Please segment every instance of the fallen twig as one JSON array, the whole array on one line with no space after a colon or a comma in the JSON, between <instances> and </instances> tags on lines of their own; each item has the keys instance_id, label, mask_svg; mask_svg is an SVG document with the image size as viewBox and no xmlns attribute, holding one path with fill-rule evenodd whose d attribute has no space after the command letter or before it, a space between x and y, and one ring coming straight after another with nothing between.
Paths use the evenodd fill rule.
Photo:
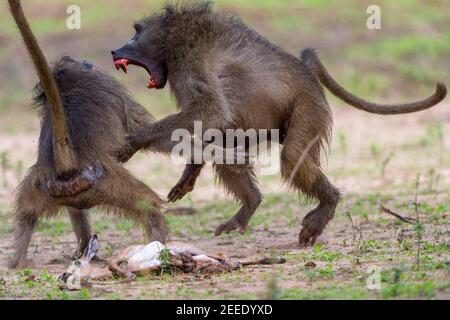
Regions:
<instances>
[{"instance_id":1,"label":"fallen twig","mask_svg":"<svg viewBox=\"0 0 450 320\"><path fill-rule=\"evenodd\" d=\"M259 265L267 265L278 264L282 264L286 262L286 259L279 257L274 257L270 258L264 258L250 261L246 261L242 262L241 263L242 266Z\"/></svg>"},{"instance_id":2,"label":"fallen twig","mask_svg":"<svg viewBox=\"0 0 450 320\"><path fill-rule=\"evenodd\" d=\"M176 208L169 208L164 210L164 214L172 215L176 216L180 216L193 215L197 213L197 210L193 209L195 208L183 207L178 207Z\"/></svg>"},{"instance_id":3,"label":"fallen twig","mask_svg":"<svg viewBox=\"0 0 450 320\"><path fill-rule=\"evenodd\" d=\"M393 211L383 206L381 206L381 209L385 212L391 215L404 222L412 224L416 223L416 220L412 218L406 217L401 216L400 214L396 213Z\"/></svg>"}]
</instances>

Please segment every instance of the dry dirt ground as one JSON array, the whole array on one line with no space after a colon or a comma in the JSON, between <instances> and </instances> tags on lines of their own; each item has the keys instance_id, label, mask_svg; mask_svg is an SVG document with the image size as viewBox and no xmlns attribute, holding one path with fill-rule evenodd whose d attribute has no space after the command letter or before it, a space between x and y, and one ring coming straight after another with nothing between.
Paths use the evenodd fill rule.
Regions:
<instances>
[{"instance_id":1,"label":"dry dirt ground","mask_svg":"<svg viewBox=\"0 0 450 320\"><path fill-rule=\"evenodd\" d=\"M253 266L230 273L208 276L194 274L166 273L138 278L135 282L124 284L93 283L91 287L72 292L59 290L56 279L69 263L67 257L75 251L76 242L67 217L63 214L55 220L41 222L32 240L29 251L34 265L29 269L18 271L7 271L6 263L12 251L11 203L14 189L27 167L33 162L38 134L38 121L35 115L6 115L1 119L0 150L2 157L0 183L0 297L8 299L203 299L219 298L344 299L450 298L449 256L450 172L450 105L447 100L432 110L417 114L391 117L373 116L342 105L333 106L335 121L333 142L329 158L324 160L326 172L344 194L335 216L316 246L300 250L296 244L301 218L315 205L292 193L281 184L278 176L259 176L265 198L244 235L233 234L214 237L213 229L236 212L237 206L214 182L210 168L201 175L195 191L176 205L193 206L199 212L191 216L168 216L173 239L194 244L206 250L226 252L232 259L243 260L260 257L281 256L288 260L284 265ZM141 232L132 223L103 216L92 211L93 228L100 238L100 256L107 259L127 245L142 242ZM182 172L182 166L174 168L166 158L149 154L139 154L126 165L130 170L159 193L164 196ZM380 210L381 204L405 216L419 219L416 224L406 224ZM380 288L373 290L366 288L371 275L376 277L379 270ZM12 122L19 130L7 129Z\"/></svg>"}]
</instances>

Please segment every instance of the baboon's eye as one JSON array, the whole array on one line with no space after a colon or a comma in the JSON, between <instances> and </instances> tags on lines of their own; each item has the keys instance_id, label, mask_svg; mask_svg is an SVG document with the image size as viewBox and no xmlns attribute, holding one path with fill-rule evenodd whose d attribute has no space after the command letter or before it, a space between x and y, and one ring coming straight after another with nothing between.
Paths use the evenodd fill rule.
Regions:
<instances>
[{"instance_id":1,"label":"baboon's eye","mask_svg":"<svg viewBox=\"0 0 450 320\"><path fill-rule=\"evenodd\" d=\"M89 62L85 60L81 61L81 62L85 68L89 70L94 69L94 65Z\"/></svg>"},{"instance_id":2,"label":"baboon's eye","mask_svg":"<svg viewBox=\"0 0 450 320\"><path fill-rule=\"evenodd\" d=\"M142 24L136 23L135 25L134 23L134 28L136 32L137 33L141 33L143 29L143 28Z\"/></svg>"},{"instance_id":3,"label":"baboon's eye","mask_svg":"<svg viewBox=\"0 0 450 320\"><path fill-rule=\"evenodd\" d=\"M62 70L58 70L55 75L56 80L57 79L60 79L66 75L68 71L66 70L68 69L60 69Z\"/></svg>"}]
</instances>

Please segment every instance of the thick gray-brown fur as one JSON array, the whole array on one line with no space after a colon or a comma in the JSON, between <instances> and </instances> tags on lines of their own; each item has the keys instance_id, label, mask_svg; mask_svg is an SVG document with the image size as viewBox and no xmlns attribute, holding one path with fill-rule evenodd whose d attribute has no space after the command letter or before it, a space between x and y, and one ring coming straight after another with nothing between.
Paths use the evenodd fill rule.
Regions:
<instances>
[{"instance_id":1,"label":"thick gray-brown fur","mask_svg":"<svg viewBox=\"0 0 450 320\"><path fill-rule=\"evenodd\" d=\"M203 129L280 129L282 138L281 173L284 180L289 182L293 189L319 201L319 205L305 216L299 238L300 245L312 245L334 215L341 194L323 173L320 163L320 154L330 141L332 126L332 114L321 83L333 93L350 104L365 111L383 114L392 114L419 111L435 105L445 97L446 87L439 83L436 93L429 98L419 102L393 106L373 104L352 95L336 83L326 71L312 49L303 51L302 57L295 57L269 41L247 26L236 16L214 11L209 2L191 2L169 5L162 11L135 23L136 34L125 46L111 52L115 61L125 61L144 67L150 74L154 88L163 88L168 81L180 111L154 123L138 134L130 137L131 154L140 148L169 153L178 142L171 140L171 134L176 129L184 128L194 133L194 120L202 121ZM229 192L242 202L242 207L236 215L216 229L216 234L235 230L244 231L261 198L252 167L248 165L215 165L217 177ZM192 189L203 164L187 166L182 178L169 195L169 200L176 200ZM309 147L310 142L315 140L319 142ZM298 165L298 170L290 177Z\"/></svg>"},{"instance_id":2,"label":"thick gray-brown fur","mask_svg":"<svg viewBox=\"0 0 450 320\"><path fill-rule=\"evenodd\" d=\"M117 214L141 224L148 240L166 241L168 237L166 223L160 209L163 202L157 194L143 183L131 175L123 166L119 159L123 159L121 149L127 149L126 136L138 132L152 123L154 119L143 107L130 98L122 86L111 77L97 70L91 65L85 62L76 62L67 56L54 65L51 71L56 80L67 117L71 140L81 167L95 167L92 177L92 184L86 189L80 189L80 182L84 179L76 177L69 180L60 180L54 169L54 159L52 149L52 135L49 106L45 94L38 84L35 90L35 102L41 113L41 130L39 140L37 161L29 170L17 190L14 215L16 226L14 241L15 251L9 267L16 268L25 266L28 246L35 226L39 219L50 218L67 208L79 245L78 252L82 253L91 235L89 223L86 210L98 205L107 213Z\"/></svg>"}]
</instances>

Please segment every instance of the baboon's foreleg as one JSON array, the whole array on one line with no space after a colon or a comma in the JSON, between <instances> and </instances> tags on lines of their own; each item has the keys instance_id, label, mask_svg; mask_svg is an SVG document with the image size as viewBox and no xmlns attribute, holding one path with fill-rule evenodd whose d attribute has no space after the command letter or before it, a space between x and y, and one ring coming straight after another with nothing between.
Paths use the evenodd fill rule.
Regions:
<instances>
[{"instance_id":1,"label":"baboon's foreleg","mask_svg":"<svg viewBox=\"0 0 450 320\"><path fill-rule=\"evenodd\" d=\"M86 210L80 210L72 208L68 208L68 213L71 221L72 227L77 239L78 245L77 250L74 255L78 258L83 254L85 249L88 244L91 237L91 229L88 217L89 212Z\"/></svg>"},{"instance_id":2,"label":"baboon's foreleg","mask_svg":"<svg viewBox=\"0 0 450 320\"><path fill-rule=\"evenodd\" d=\"M175 186L171 189L168 195L168 202L174 202L183 198L185 195L193 190L196 180L205 164L187 164L183 172L182 176Z\"/></svg>"},{"instance_id":3,"label":"baboon's foreleg","mask_svg":"<svg viewBox=\"0 0 450 320\"><path fill-rule=\"evenodd\" d=\"M242 203L242 206L236 215L226 222L217 227L214 234L217 236L224 232L227 233L237 229L240 233L244 233L247 227L251 217L262 200L262 197L257 184L255 174L252 165L215 165L214 167L219 180L224 186L226 190Z\"/></svg>"}]
</instances>

